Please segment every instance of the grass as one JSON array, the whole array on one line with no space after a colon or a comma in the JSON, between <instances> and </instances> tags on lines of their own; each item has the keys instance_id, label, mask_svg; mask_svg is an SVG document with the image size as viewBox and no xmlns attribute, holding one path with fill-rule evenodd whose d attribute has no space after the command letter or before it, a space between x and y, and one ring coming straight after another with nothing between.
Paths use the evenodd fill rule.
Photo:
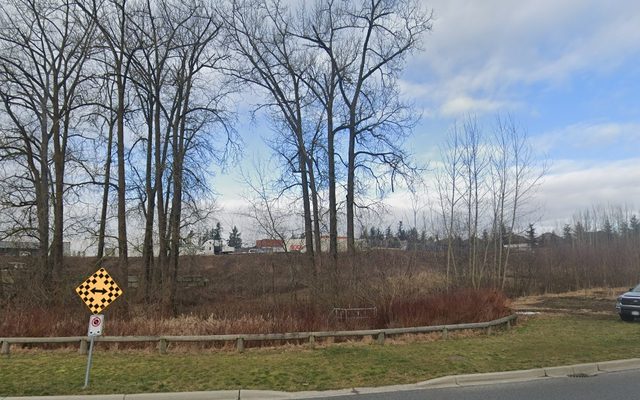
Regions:
<instances>
[{"instance_id":1,"label":"grass","mask_svg":"<svg viewBox=\"0 0 640 400\"><path fill-rule=\"evenodd\" d=\"M410 341L382 346L364 343L345 343L311 349L302 346L271 349L249 349L243 354L227 351L204 350L198 353L178 348L164 356L146 351L97 351L94 358L91 389L81 391L87 357L71 351L16 350L9 358L0 358L0 396L94 394L192 391L231 389L266 389L292 391L374 386L415 382L446 375L520 369L588 362L640 357L640 332L638 324L622 323L614 315L577 316L541 316L522 321L511 331L498 331L493 336L463 335L448 340Z\"/></svg>"}]
</instances>

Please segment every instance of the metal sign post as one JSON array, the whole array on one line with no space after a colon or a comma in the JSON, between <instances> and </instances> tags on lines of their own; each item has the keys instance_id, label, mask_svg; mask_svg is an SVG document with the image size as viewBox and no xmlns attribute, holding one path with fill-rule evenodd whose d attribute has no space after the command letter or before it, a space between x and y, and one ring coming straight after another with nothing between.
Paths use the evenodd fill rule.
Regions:
<instances>
[{"instance_id":1,"label":"metal sign post","mask_svg":"<svg viewBox=\"0 0 640 400\"><path fill-rule=\"evenodd\" d=\"M90 369L92 364L92 359L95 337L102 335L104 323L104 315L98 314L105 309L123 293L119 286L104 268L100 268L91 276L78 286L75 290L78 295L88 308L93 315L90 317L88 330L87 334L90 340L90 344L84 383L83 389L87 388L89 384Z\"/></svg>"},{"instance_id":2,"label":"metal sign post","mask_svg":"<svg viewBox=\"0 0 640 400\"><path fill-rule=\"evenodd\" d=\"M87 365L85 375L85 379L83 389L84 389L88 388L89 384L90 368L91 370L92 360L92 354L94 343L94 337L90 337L90 345L89 349Z\"/></svg>"},{"instance_id":3,"label":"metal sign post","mask_svg":"<svg viewBox=\"0 0 640 400\"><path fill-rule=\"evenodd\" d=\"M95 337L102 335L103 328L104 324L104 315L101 314L97 315L92 315L89 320L88 335L90 339L90 344L84 384L83 389L88 388L89 384L90 368L91 370L93 352Z\"/></svg>"}]
</instances>

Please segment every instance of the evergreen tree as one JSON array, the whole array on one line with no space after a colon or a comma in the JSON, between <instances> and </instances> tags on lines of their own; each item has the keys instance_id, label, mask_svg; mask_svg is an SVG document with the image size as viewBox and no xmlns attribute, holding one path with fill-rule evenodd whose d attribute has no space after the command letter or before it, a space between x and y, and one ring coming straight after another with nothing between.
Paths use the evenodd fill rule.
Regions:
<instances>
[{"instance_id":1,"label":"evergreen tree","mask_svg":"<svg viewBox=\"0 0 640 400\"><path fill-rule=\"evenodd\" d=\"M619 232L620 230L620 235L624 238L628 237L630 232L629 223L628 225L627 221L621 221L620 223Z\"/></svg>"},{"instance_id":2,"label":"evergreen tree","mask_svg":"<svg viewBox=\"0 0 640 400\"><path fill-rule=\"evenodd\" d=\"M390 225L386 228L385 235L385 240L389 241L393 236Z\"/></svg>"},{"instance_id":3,"label":"evergreen tree","mask_svg":"<svg viewBox=\"0 0 640 400\"><path fill-rule=\"evenodd\" d=\"M530 223L528 228L526 231L527 241L529 245L530 248L536 247L537 243L536 235L535 230L534 224Z\"/></svg>"},{"instance_id":4,"label":"evergreen tree","mask_svg":"<svg viewBox=\"0 0 640 400\"><path fill-rule=\"evenodd\" d=\"M231 232L230 233L228 241L228 246L238 249L242 247L242 243L241 234L238 230L236 226L234 225Z\"/></svg>"},{"instance_id":5,"label":"evergreen tree","mask_svg":"<svg viewBox=\"0 0 640 400\"><path fill-rule=\"evenodd\" d=\"M212 229L211 234L211 239L213 239L215 241L220 241L222 238L221 233L222 235L222 228L220 222L217 222L215 228Z\"/></svg>"},{"instance_id":6,"label":"evergreen tree","mask_svg":"<svg viewBox=\"0 0 640 400\"><path fill-rule=\"evenodd\" d=\"M379 228L376 228L376 238L377 246L382 246L384 242L384 236L382 232Z\"/></svg>"},{"instance_id":7,"label":"evergreen tree","mask_svg":"<svg viewBox=\"0 0 640 400\"><path fill-rule=\"evenodd\" d=\"M399 221L398 225L398 229L396 237L401 241L403 241L407 240L407 236L405 231L403 227L403 222L401 221Z\"/></svg>"},{"instance_id":8,"label":"evergreen tree","mask_svg":"<svg viewBox=\"0 0 640 400\"><path fill-rule=\"evenodd\" d=\"M418 230L414 227L413 227L407 232L406 237L407 242L408 240L408 249L409 249L413 250L418 248L419 236Z\"/></svg>"},{"instance_id":9,"label":"evergreen tree","mask_svg":"<svg viewBox=\"0 0 640 400\"><path fill-rule=\"evenodd\" d=\"M567 240L565 241L570 241L572 238L572 229L570 225L569 224L565 224L563 228L563 239Z\"/></svg>"},{"instance_id":10,"label":"evergreen tree","mask_svg":"<svg viewBox=\"0 0 640 400\"><path fill-rule=\"evenodd\" d=\"M638 235L640 235L640 222L636 216L637 215L633 215L630 220L630 229L633 234L637 236Z\"/></svg>"},{"instance_id":11,"label":"evergreen tree","mask_svg":"<svg viewBox=\"0 0 640 400\"><path fill-rule=\"evenodd\" d=\"M613 237L613 228L608 218L606 218L604 223L603 230L605 232L607 240L611 240Z\"/></svg>"},{"instance_id":12,"label":"evergreen tree","mask_svg":"<svg viewBox=\"0 0 640 400\"><path fill-rule=\"evenodd\" d=\"M372 247L378 246L377 233L377 231L375 227L371 227L369 230L368 239L368 244Z\"/></svg>"},{"instance_id":13,"label":"evergreen tree","mask_svg":"<svg viewBox=\"0 0 640 400\"><path fill-rule=\"evenodd\" d=\"M360 232L360 239L362 239L368 243L369 241L369 232L366 227L363 227L361 231Z\"/></svg>"},{"instance_id":14,"label":"evergreen tree","mask_svg":"<svg viewBox=\"0 0 640 400\"><path fill-rule=\"evenodd\" d=\"M575 225L574 230L576 239L581 242L584 238L586 232L584 227L580 221L578 221Z\"/></svg>"}]
</instances>

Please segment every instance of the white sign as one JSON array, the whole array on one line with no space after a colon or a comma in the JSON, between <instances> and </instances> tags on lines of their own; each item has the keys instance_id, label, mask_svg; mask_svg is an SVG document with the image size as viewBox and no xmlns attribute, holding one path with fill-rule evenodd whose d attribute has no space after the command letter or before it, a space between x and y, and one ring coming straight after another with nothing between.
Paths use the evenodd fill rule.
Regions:
<instances>
[{"instance_id":1,"label":"white sign","mask_svg":"<svg viewBox=\"0 0 640 400\"><path fill-rule=\"evenodd\" d=\"M98 336L102 335L103 331L104 321L104 315L102 314L96 314L98 315L93 315L90 317L88 331L88 336Z\"/></svg>"}]
</instances>

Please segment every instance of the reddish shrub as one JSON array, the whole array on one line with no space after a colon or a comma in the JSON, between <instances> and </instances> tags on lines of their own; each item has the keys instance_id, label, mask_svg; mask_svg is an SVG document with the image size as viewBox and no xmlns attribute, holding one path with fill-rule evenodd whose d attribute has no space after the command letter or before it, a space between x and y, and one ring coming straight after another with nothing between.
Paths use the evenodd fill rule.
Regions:
<instances>
[{"instance_id":1,"label":"reddish shrub","mask_svg":"<svg viewBox=\"0 0 640 400\"><path fill-rule=\"evenodd\" d=\"M397 298L389 305L380 307L378 323L382 327L394 327L451 324L489 321L509 315L510 311L507 298L503 293L493 290L480 290L462 289L451 292L435 294L416 298Z\"/></svg>"}]
</instances>

